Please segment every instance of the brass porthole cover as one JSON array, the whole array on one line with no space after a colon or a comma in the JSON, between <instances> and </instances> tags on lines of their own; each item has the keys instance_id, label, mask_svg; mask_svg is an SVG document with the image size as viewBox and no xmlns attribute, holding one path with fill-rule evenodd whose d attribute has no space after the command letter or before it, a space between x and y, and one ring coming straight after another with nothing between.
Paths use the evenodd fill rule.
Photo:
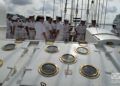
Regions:
<instances>
[{"instance_id":1,"label":"brass porthole cover","mask_svg":"<svg viewBox=\"0 0 120 86\"><path fill-rule=\"evenodd\" d=\"M50 53L54 53L58 52L58 47L56 46L50 45L52 46L48 46L46 49L46 52Z\"/></svg>"},{"instance_id":2,"label":"brass porthole cover","mask_svg":"<svg viewBox=\"0 0 120 86\"><path fill-rule=\"evenodd\" d=\"M0 59L0 66L1 68L3 64L3 60L1 59Z\"/></svg>"},{"instance_id":3,"label":"brass porthole cover","mask_svg":"<svg viewBox=\"0 0 120 86\"><path fill-rule=\"evenodd\" d=\"M89 51L87 48L83 47L78 47L76 50L77 53L86 55L90 52Z\"/></svg>"},{"instance_id":4,"label":"brass porthole cover","mask_svg":"<svg viewBox=\"0 0 120 86\"><path fill-rule=\"evenodd\" d=\"M66 64L74 64L77 60L75 59L77 58L70 54L64 54L61 58L60 56L60 61Z\"/></svg>"},{"instance_id":5,"label":"brass porthole cover","mask_svg":"<svg viewBox=\"0 0 120 86\"><path fill-rule=\"evenodd\" d=\"M6 51L14 50L16 45L11 43L12 44L7 44L2 47L3 50Z\"/></svg>"},{"instance_id":6,"label":"brass porthole cover","mask_svg":"<svg viewBox=\"0 0 120 86\"><path fill-rule=\"evenodd\" d=\"M45 77L50 77L54 76L58 73L59 69L58 68L55 64L51 63L44 63L46 64L42 64L40 67L39 65L38 72Z\"/></svg>"},{"instance_id":7,"label":"brass porthole cover","mask_svg":"<svg viewBox=\"0 0 120 86\"><path fill-rule=\"evenodd\" d=\"M16 43L21 43L26 39L21 38L20 39L16 39L15 42Z\"/></svg>"},{"instance_id":8,"label":"brass porthole cover","mask_svg":"<svg viewBox=\"0 0 120 86\"><path fill-rule=\"evenodd\" d=\"M112 42L106 42L106 45L111 46L115 44Z\"/></svg>"},{"instance_id":9,"label":"brass porthole cover","mask_svg":"<svg viewBox=\"0 0 120 86\"><path fill-rule=\"evenodd\" d=\"M82 66L80 70L80 74L87 78L94 79L98 78L100 74L99 72L94 66L90 65L85 65L83 66Z\"/></svg>"}]
</instances>

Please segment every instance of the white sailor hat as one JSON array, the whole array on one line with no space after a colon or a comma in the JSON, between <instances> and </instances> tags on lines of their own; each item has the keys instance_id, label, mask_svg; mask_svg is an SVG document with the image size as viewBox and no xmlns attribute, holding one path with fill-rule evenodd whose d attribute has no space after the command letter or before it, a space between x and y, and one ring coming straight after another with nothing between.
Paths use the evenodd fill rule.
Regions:
<instances>
[{"instance_id":1,"label":"white sailor hat","mask_svg":"<svg viewBox=\"0 0 120 86\"><path fill-rule=\"evenodd\" d=\"M15 15L15 16L12 17L12 20L17 20L19 17Z\"/></svg>"}]
</instances>

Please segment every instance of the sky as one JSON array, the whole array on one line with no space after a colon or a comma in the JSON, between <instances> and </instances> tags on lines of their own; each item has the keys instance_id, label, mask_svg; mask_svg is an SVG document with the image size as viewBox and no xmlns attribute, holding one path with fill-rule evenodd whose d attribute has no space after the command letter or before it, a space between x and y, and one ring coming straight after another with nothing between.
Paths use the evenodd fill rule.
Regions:
<instances>
[{"instance_id":1,"label":"sky","mask_svg":"<svg viewBox=\"0 0 120 86\"><path fill-rule=\"evenodd\" d=\"M0 2L1 4L1 1L4 2L7 9L7 13L20 14L26 16L26 17L32 15L40 15L49 16L53 17L53 2L54 0L4 0L0 0ZM106 21L104 22L108 23L112 23L116 15L119 14L120 10L120 4L119 6L120 0L108 0L108 5L106 11ZM65 2L67 0L59 0L55 0L55 16L62 16L60 15L64 16L64 12ZM105 10L106 6L105 8L106 3L103 4L103 1L105 0L100 0L100 8L99 12L97 11L99 14L100 15L96 17L98 18L99 16L99 23L101 20L103 24L105 17ZM66 19L69 19L70 17L70 9L69 9L71 6L71 0L68 0L67 10ZM82 19L86 20L86 10L83 10L82 13ZM83 0L84 1L83 4L83 9L86 9L87 7L87 1L89 0ZM79 1L78 8L79 9L81 9L81 6L82 0L78 0ZM93 9L90 4L90 13L91 13L94 8L94 11L96 7L95 7L96 5L93 6ZM78 17L81 17L81 10L79 10L78 13ZM75 4L74 8L75 6L76 8L76 4L77 0L75 0L74 0ZM102 9L101 9L103 6L103 12L102 14ZM96 2L98 0L94 0L96 4ZM90 14L89 16L89 18L91 18ZM44 12L43 13L43 9L44 7ZM60 1L61 1L61 5L60 2ZM44 6L43 5L44 3Z\"/></svg>"}]
</instances>

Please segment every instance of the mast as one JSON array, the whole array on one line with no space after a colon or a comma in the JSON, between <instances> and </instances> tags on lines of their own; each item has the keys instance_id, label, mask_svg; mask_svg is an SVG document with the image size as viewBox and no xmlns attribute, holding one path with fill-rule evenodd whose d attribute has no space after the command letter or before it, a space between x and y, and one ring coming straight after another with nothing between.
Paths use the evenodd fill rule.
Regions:
<instances>
[{"instance_id":1,"label":"mast","mask_svg":"<svg viewBox=\"0 0 120 86\"><path fill-rule=\"evenodd\" d=\"M55 17L55 0L53 2L53 20Z\"/></svg>"},{"instance_id":2,"label":"mast","mask_svg":"<svg viewBox=\"0 0 120 86\"><path fill-rule=\"evenodd\" d=\"M77 0L76 11L76 19L78 15L78 4L79 0Z\"/></svg>"},{"instance_id":3,"label":"mast","mask_svg":"<svg viewBox=\"0 0 120 86\"><path fill-rule=\"evenodd\" d=\"M81 18L82 20L82 16L83 8L83 0L82 0L81 7Z\"/></svg>"},{"instance_id":4,"label":"mast","mask_svg":"<svg viewBox=\"0 0 120 86\"><path fill-rule=\"evenodd\" d=\"M76 9L76 17L75 15L76 19L78 15L78 4L79 0L77 0ZM77 22L75 22L75 27L77 24Z\"/></svg>"},{"instance_id":5,"label":"mast","mask_svg":"<svg viewBox=\"0 0 120 86\"><path fill-rule=\"evenodd\" d=\"M67 4L68 0L66 0L65 4L64 13L64 20L66 18L67 8Z\"/></svg>"},{"instance_id":6,"label":"mast","mask_svg":"<svg viewBox=\"0 0 120 86\"><path fill-rule=\"evenodd\" d=\"M94 0L92 0L91 3L91 20L95 19L95 15L94 17L95 13L95 6L94 8L95 4L94 6Z\"/></svg>"},{"instance_id":7,"label":"mast","mask_svg":"<svg viewBox=\"0 0 120 86\"><path fill-rule=\"evenodd\" d=\"M89 4L90 0L88 0L87 6L87 10L86 14L87 22L88 24L89 20L88 18L89 16L89 6L90 2Z\"/></svg>"},{"instance_id":8,"label":"mast","mask_svg":"<svg viewBox=\"0 0 120 86\"><path fill-rule=\"evenodd\" d=\"M98 8L98 12L97 21L98 25L99 23L100 12L100 0L99 0L98 4L99 2Z\"/></svg>"},{"instance_id":9,"label":"mast","mask_svg":"<svg viewBox=\"0 0 120 86\"><path fill-rule=\"evenodd\" d=\"M102 24L103 13L104 9L105 0L103 0L103 3L101 12L100 23Z\"/></svg>"},{"instance_id":10,"label":"mast","mask_svg":"<svg viewBox=\"0 0 120 86\"><path fill-rule=\"evenodd\" d=\"M44 17L45 12L44 14L45 10L45 0L43 2L43 6L42 13Z\"/></svg>"},{"instance_id":11,"label":"mast","mask_svg":"<svg viewBox=\"0 0 120 86\"><path fill-rule=\"evenodd\" d=\"M104 20L104 24L103 28L105 28L106 19L107 9L108 4L108 0L106 0L106 4L105 13Z\"/></svg>"},{"instance_id":12,"label":"mast","mask_svg":"<svg viewBox=\"0 0 120 86\"><path fill-rule=\"evenodd\" d=\"M62 11L63 5L62 7L63 1L64 0L60 0L60 8L61 18L62 16Z\"/></svg>"},{"instance_id":13,"label":"mast","mask_svg":"<svg viewBox=\"0 0 120 86\"><path fill-rule=\"evenodd\" d=\"M98 0L96 0L95 12L94 18L95 16L94 20L95 19L96 21L97 17L98 12L97 14L98 8Z\"/></svg>"},{"instance_id":14,"label":"mast","mask_svg":"<svg viewBox=\"0 0 120 86\"><path fill-rule=\"evenodd\" d=\"M71 10L70 19L70 23L72 23L74 14L74 0L71 0Z\"/></svg>"}]
</instances>

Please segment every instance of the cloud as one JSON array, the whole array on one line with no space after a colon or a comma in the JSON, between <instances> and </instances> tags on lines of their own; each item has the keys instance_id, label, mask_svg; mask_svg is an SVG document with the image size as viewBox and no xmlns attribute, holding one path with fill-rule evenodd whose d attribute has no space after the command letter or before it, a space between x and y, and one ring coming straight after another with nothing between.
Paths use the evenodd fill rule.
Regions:
<instances>
[{"instance_id":1,"label":"cloud","mask_svg":"<svg viewBox=\"0 0 120 86\"><path fill-rule=\"evenodd\" d=\"M32 0L9 0L9 2L15 5L27 5L32 4Z\"/></svg>"},{"instance_id":2,"label":"cloud","mask_svg":"<svg viewBox=\"0 0 120 86\"><path fill-rule=\"evenodd\" d=\"M116 6L111 6L113 7L108 7L107 9L107 13L116 13L118 9L117 8Z\"/></svg>"}]
</instances>

